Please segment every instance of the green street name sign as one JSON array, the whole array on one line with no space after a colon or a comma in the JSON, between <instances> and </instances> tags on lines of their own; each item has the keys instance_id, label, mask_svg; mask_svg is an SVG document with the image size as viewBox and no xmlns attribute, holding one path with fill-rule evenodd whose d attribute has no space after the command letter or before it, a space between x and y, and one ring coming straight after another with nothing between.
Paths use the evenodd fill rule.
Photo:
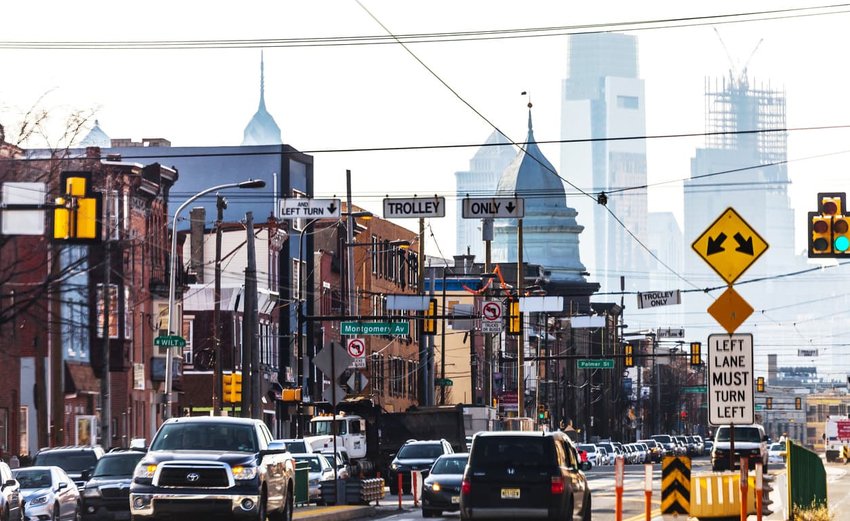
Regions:
<instances>
[{"instance_id":1,"label":"green street name sign","mask_svg":"<svg viewBox=\"0 0 850 521\"><path fill-rule=\"evenodd\" d=\"M341 335L347 335L409 335L410 327L409 322L341 322Z\"/></svg>"},{"instance_id":2,"label":"green street name sign","mask_svg":"<svg viewBox=\"0 0 850 521\"><path fill-rule=\"evenodd\" d=\"M440 386L453 386L453 382L451 379L445 378L436 378L435 381L435 385Z\"/></svg>"},{"instance_id":3,"label":"green street name sign","mask_svg":"<svg viewBox=\"0 0 850 521\"><path fill-rule=\"evenodd\" d=\"M579 359L577 365L578 369L614 369L614 359Z\"/></svg>"},{"instance_id":4,"label":"green street name sign","mask_svg":"<svg viewBox=\"0 0 850 521\"><path fill-rule=\"evenodd\" d=\"M707 387L705 386L691 386L687 387L683 387L682 390L683 393L706 393L707 391Z\"/></svg>"},{"instance_id":5,"label":"green street name sign","mask_svg":"<svg viewBox=\"0 0 850 521\"><path fill-rule=\"evenodd\" d=\"M186 340L180 336L176 335L166 335L164 336L159 336L154 339L154 345L158 347L173 348L182 348L186 346Z\"/></svg>"}]
</instances>

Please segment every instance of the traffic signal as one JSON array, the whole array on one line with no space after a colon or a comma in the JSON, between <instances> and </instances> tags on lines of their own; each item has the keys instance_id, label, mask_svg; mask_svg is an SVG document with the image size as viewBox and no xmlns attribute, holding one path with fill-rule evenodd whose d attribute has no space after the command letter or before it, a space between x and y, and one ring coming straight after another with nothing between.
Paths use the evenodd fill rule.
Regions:
<instances>
[{"instance_id":1,"label":"traffic signal","mask_svg":"<svg viewBox=\"0 0 850 521\"><path fill-rule=\"evenodd\" d=\"M800 410L802 407L802 401L801 397L796 397L795 400L795 408L796 410Z\"/></svg>"},{"instance_id":2,"label":"traffic signal","mask_svg":"<svg viewBox=\"0 0 850 521\"><path fill-rule=\"evenodd\" d=\"M624 347L624 367L634 367L634 352L633 354L634 346L630 343L626 343Z\"/></svg>"},{"instance_id":3,"label":"traffic signal","mask_svg":"<svg viewBox=\"0 0 850 521\"><path fill-rule=\"evenodd\" d=\"M223 375L223 390L222 394L223 401L233 403L240 403L242 399L242 375L239 371L234 373Z\"/></svg>"},{"instance_id":4,"label":"traffic signal","mask_svg":"<svg viewBox=\"0 0 850 521\"><path fill-rule=\"evenodd\" d=\"M300 387L295 389L283 389L281 395L282 393L282 402L301 402L302 390Z\"/></svg>"},{"instance_id":5,"label":"traffic signal","mask_svg":"<svg viewBox=\"0 0 850 521\"><path fill-rule=\"evenodd\" d=\"M60 177L62 195L56 198L53 213L53 241L80 244L86 244L99 243L102 239L102 195L92 191L91 172L61 172Z\"/></svg>"},{"instance_id":6,"label":"traffic signal","mask_svg":"<svg viewBox=\"0 0 850 521\"><path fill-rule=\"evenodd\" d=\"M765 386L764 377L757 377L756 382L756 391L759 392L765 392Z\"/></svg>"},{"instance_id":7,"label":"traffic signal","mask_svg":"<svg viewBox=\"0 0 850 521\"><path fill-rule=\"evenodd\" d=\"M701 342L690 342L690 366L700 366L702 362L701 357Z\"/></svg>"},{"instance_id":8,"label":"traffic signal","mask_svg":"<svg viewBox=\"0 0 850 521\"><path fill-rule=\"evenodd\" d=\"M422 320L422 330L423 334L436 334L436 329L437 302L437 298L431 298L429 302L425 317Z\"/></svg>"},{"instance_id":9,"label":"traffic signal","mask_svg":"<svg viewBox=\"0 0 850 521\"><path fill-rule=\"evenodd\" d=\"M846 206L846 194L842 192L832 192L828 193L818 193L818 212L809 212L809 239L808 258L838 258L850 256L850 217L844 213Z\"/></svg>"},{"instance_id":10,"label":"traffic signal","mask_svg":"<svg viewBox=\"0 0 850 521\"><path fill-rule=\"evenodd\" d=\"M538 404L537 408L537 412L538 420L545 420L546 414L546 408L544 404Z\"/></svg>"},{"instance_id":11,"label":"traffic signal","mask_svg":"<svg viewBox=\"0 0 850 521\"><path fill-rule=\"evenodd\" d=\"M773 398L771 397L767 397L766 400L766 409L772 409L773 407Z\"/></svg>"},{"instance_id":12,"label":"traffic signal","mask_svg":"<svg viewBox=\"0 0 850 521\"><path fill-rule=\"evenodd\" d=\"M507 335L522 335L522 313L520 312L519 299L515 297L509 297L506 304L508 312L507 329Z\"/></svg>"}]
</instances>

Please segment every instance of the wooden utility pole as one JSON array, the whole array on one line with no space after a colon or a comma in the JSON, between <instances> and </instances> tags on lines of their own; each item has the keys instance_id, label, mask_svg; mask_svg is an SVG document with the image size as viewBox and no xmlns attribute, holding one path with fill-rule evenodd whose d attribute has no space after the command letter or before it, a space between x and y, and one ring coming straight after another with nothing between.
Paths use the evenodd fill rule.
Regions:
<instances>
[{"instance_id":1,"label":"wooden utility pole","mask_svg":"<svg viewBox=\"0 0 850 521\"><path fill-rule=\"evenodd\" d=\"M100 428L101 434L100 445L107 451L111 446L111 437L110 433L111 423L110 370L110 335L111 293L110 289L111 277L111 240L113 231L110 221L110 209L112 196L109 185L109 174L107 173L106 197L107 201L103 215L103 221L107 227L106 237L103 243L104 251L104 270L102 288L102 314L103 318L102 335L102 371L100 384L101 394L101 419ZM96 434L92 433L92 442Z\"/></svg>"},{"instance_id":2,"label":"wooden utility pole","mask_svg":"<svg viewBox=\"0 0 850 521\"><path fill-rule=\"evenodd\" d=\"M521 323L520 328L521 333L517 338L517 373L518 375L517 382L518 417L525 417L524 379L524 341L525 333ZM522 294L524 273L523 266L523 218L517 219L517 263L516 286L516 297L521 298Z\"/></svg>"},{"instance_id":3,"label":"wooden utility pole","mask_svg":"<svg viewBox=\"0 0 850 521\"><path fill-rule=\"evenodd\" d=\"M212 400L213 406L213 414L218 417L221 413L222 393L222 351L221 347L222 341L222 330L220 322L221 296L221 268L222 230L223 212L227 207L226 199L222 195L217 195L216 203L217 213L215 224L216 233L215 254L214 293L213 328L214 370L214 376ZM236 363L231 359L231 364Z\"/></svg>"}]
</instances>

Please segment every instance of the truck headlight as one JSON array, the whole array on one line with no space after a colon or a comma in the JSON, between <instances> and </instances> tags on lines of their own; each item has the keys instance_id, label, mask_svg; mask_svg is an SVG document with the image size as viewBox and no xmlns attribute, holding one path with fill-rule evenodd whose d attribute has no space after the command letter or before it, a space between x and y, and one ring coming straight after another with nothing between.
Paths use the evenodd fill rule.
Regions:
<instances>
[{"instance_id":1,"label":"truck headlight","mask_svg":"<svg viewBox=\"0 0 850 521\"><path fill-rule=\"evenodd\" d=\"M87 488L83 490L83 497L90 498L97 498L101 496L101 493L99 488L95 487L93 488Z\"/></svg>"},{"instance_id":2,"label":"truck headlight","mask_svg":"<svg viewBox=\"0 0 850 521\"><path fill-rule=\"evenodd\" d=\"M257 467L251 466L236 466L232 468L233 476L235 480L249 480L254 479L257 475Z\"/></svg>"},{"instance_id":3,"label":"truck headlight","mask_svg":"<svg viewBox=\"0 0 850 521\"><path fill-rule=\"evenodd\" d=\"M391 465L391 469L394 470L398 470L399 466L397 463L392 463Z\"/></svg>"},{"instance_id":4,"label":"truck headlight","mask_svg":"<svg viewBox=\"0 0 850 521\"><path fill-rule=\"evenodd\" d=\"M157 468L157 464L143 464L137 466L134 472L134 478L148 479L152 479L155 473Z\"/></svg>"}]
</instances>

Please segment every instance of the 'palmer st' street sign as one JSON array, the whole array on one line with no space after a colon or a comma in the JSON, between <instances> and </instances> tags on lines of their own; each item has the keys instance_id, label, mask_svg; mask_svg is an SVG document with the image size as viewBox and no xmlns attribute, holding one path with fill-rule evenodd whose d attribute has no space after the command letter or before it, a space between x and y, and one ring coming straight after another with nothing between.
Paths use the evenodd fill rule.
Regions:
<instances>
[{"instance_id":1,"label":"'palmer st' street sign","mask_svg":"<svg viewBox=\"0 0 850 521\"><path fill-rule=\"evenodd\" d=\"M708 395L709 423L713 425L734 425L754 423L753 347L753 336L749 334L713 334L708 337Z\"/></svg>"},{"instance_id":2,"label":"'palmer st' street sign","mask_svg":"<svg viewBox=\"0 0 850 521\"><path fill-rule=\"evenodd\" d=\"M580 369L614 369L614 359L579 359L577 362L577 367Z\"/></svg>"},{"instance_id":3,"label":"'palmer st' street sign","mask_svg":"<svg viewBox=\"0 0 850 521\"><path fill-rule=\"evenodd\" d=\"M435 197L431 198L385 198L383 201L384 210L383 212L384 218L420 218L445 217L445 197Z\"/></svg>"}]
</instances>

